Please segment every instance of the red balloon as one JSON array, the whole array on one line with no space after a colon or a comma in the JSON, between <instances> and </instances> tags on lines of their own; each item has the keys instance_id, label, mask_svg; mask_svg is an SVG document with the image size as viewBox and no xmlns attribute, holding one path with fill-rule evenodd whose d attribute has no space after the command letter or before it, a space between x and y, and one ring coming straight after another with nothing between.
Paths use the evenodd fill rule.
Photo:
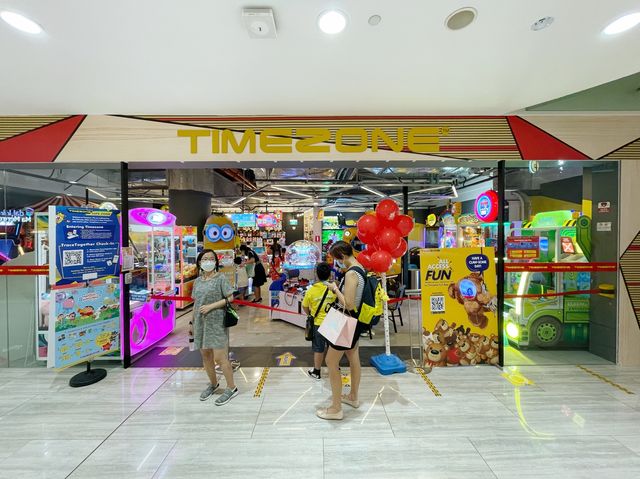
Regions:
<instances>
[{"instance_id":1,"label":"red balloon","mask_svg":"<svg viewBox=\"0 0 640 479\"><path fill-rule=\"evenodd\" d=\"M381 220L384 222L392 222L399 212L398 205L393 200L389 199L384 199L376 206L376 214L379 220Z\"/></svg>"},{"instance_id":2,"label":"red balloon","mask_svg":"<svg viewBox=\"0 0 640 479\"><path fill-rule=\"evenodd\" d=\"M371 270L378 273L384 273L388 271L392 264L393 260L389 252L382 250L374 252L371 256Z\"/></svg>"},{"instance_id":3,"label":"red balloon","mask_svg":"<svg viewBox=\"0 0 640 479\"><path fill-rule=\"evenodd\" d=\"M357 224L358 234L370 235L375 234L379 230L380 226L378 218L374 215L370 214L365 214L358 220Z\"/></svg>"},{"instance_id":4,"label":"red balloon","mask_svg":"<svg viewBox=\"0 0 640 479\"><path fill-rule=\"evenodd\" d=\"M366 253L370 256L376 251L380 250L380 247L375 242L371 242L371 243L366 244L366 250L365 248Z\"/></svg>"},{"instance_id":5,"label":"red balloon","mask_svg":"<svg viewBox=\"0 0 640 479\"><path fill-rule=\"evenodd\" d=\"M385 227L380 233L377 237L377 243L381 250L385 250L390 252L398 248L402 239L402 237L397 229L390 227Z\"/></svg>"},{"instance_id":6,"label":"red balloon","mask_svg":"<svg viewBox=\"0 0 640 479\"><path fill-rule=\"evenodd\" d=\"M394 250L389 250L389 252L393 258L399 258L405 255L408 249L408 247L407 242L403 239L402 239L399 247Z\"/></svg>"},{"instance_id":7,"label":"red balloon","mask_svg":"<svg viewBox=\"0 0 640 479\"><path fill-rule=\"evenodd\" d=\"M414 225L414 219L407 215L397 215L394 221L395 228L399 231L402 237L409 235L413 229Z\"/></svg>"},{"instance_id":8,"label":"red balloon","mask_svg":"<svg viewBox=\"0 0 640 479\"><path fill-rule=\"evenodd\" d=\"M358 231L357 236L359 240L363 243L367 245L375 243L376 238L376 234L365 234Z\"/></svg>"},{"instance_id":9,"label":"red balloon","mask_svg":"<svg viewBox=\"0 0 640 479\"><path fill-rule=\"evenodd\" d=\"M363 252L364 253L360 253L357 257L357 259L360 263L365 269L370 269L371 267L371 257L367 254Z\"/></svg>"}]
</instances>

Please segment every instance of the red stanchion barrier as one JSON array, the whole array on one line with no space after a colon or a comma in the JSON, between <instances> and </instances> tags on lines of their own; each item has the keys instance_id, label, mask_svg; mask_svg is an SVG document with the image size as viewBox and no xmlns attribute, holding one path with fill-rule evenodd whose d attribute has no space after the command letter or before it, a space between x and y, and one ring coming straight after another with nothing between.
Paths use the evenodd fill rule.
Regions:
<instances>
[{"instance_id":1,"label":"red stanchion barrier","mask_svg":"<svg viewBox=\"0 0 640 479\"><path fill-rule=\"evenodd\" d=\"M49 275L49 269L48 265L31 266L27 265L28 266L0 266L0 275Z\"/></svg>"}]
</instances>

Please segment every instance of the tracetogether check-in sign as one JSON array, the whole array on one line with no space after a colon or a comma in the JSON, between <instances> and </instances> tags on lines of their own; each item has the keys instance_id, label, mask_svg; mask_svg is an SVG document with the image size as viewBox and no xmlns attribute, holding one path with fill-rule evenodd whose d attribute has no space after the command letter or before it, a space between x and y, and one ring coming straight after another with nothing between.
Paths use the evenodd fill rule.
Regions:
<instances>
[{"instance_id":1,"label":"tracetogether check-in sign","mask_svg":"<svg viewBox=\"0 0 640 479\"><path fill-rule=\"evenodd\" d=\"M449 135L449 127L417 127L415 128L396 128L393 135L380 128L341 128L337 129L319 128L268 128L257 132L251 129L240 131L225 129L177 129L177 136L185 138L188 142L191 154L208 151L213 154L272 153L280 154L295 153L329 153L331 145L335 145L335 150L341 153L362 153L369 149L373 152L382 151L425 153L440 152L440 137Z\"/></svg>"}]
</instances>

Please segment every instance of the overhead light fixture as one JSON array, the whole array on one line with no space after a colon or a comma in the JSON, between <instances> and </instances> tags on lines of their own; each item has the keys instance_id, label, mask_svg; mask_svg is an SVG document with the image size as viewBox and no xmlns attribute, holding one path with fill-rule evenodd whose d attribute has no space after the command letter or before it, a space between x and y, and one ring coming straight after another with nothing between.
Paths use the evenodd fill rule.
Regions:
<instances>
[{"instance_id":1,"label":"overhead light fixture","mask_svg":"<svg viewBox=\"0 0 640 479\"><path fill-rule=\"evenodd\" d=\"M328 10L321 14L318 19L318 25L321 31L326 34L332 35L340 33L345 29L347 21L346 15L342 12L338 10Z\"/></svg>"},{"instance_id":2,"label":"overhead light fixture","mask_svg":"<svg viewBox=\"0 0 640 479\"><path fill-rule=\"evenodd\" d=\"M453 185L451 185L452 190L454 195L454 198L458 198L459 195L458 194L456 187Z\"/></svg>"},{"instance_id":3,"label":"overhead light fixture","mask_svg":"<svg viewBox=\"0 0 640 479\"><path fill-rule=\"evenodd\" d=\"M71 184L75 184L79 183L77 181L69 180L69 183Z\"/></svg>"},{"instance_id":4,"label":"overhead light fixture","mask_svg":"<svg viewBox=\"0 0 640 479\"><path fill-rule=\"evenodd\" d=\"M373 15L369 17L368 21L369 25L374 26L375 26L379 25L382 19L380 15Z\"/></svg>"},{"instance_id":5,"label":"overhead light fixture","mask_svg":"<svg viewBox=\"0 0 640 479\"><path fill-rule=\"evenodd\" d=\"M559 160L558 163L558 165L562 166L563 164L564 166L565 161L563 160Z\"/></svg>"},{"instance_id":6,"label":"overhead light fixture","mask_svg":"<svg viewBox=\"0 0 640 479\"><path fill-rule=\"evenodd\" d=\"M104 199L108 199L106 198L108 197L98 192L97 191L90 188L86 188L87 190Z\"/></svg>"},{"instance_id":7,"label":"overhead light fixture","mask_svg":"<svg viewBox=\"0 0 640 479\"><path fill-rule=\"evenodd\" d=\"M360 185L360 188L371 193L383 198L385 198L388 196L378 190L369 187L364 185Z\"/></svg>"},{"instance_id":8,"label":"overhead light fixture","mask_svg":"<svg viewBox=\"0 0 640 479\"><path fill-rule=\"evenodd\" d=\"M635 12L623 16L612 22L603 30L603 33L607 35L613 35L617 34L622 33L640 24L640 12Z\"/></svg>"},{"instance_id":9,"label":"overhead light fixture","mask_svg":"<svg viewBox=\"0 0 640 479\"><path fill-rule=\"evenodd\" d=\"M446 18L445 23L447 28L454 31L463 29L467 27L476 19L477 15L477 10L471 7L466 7L455 11Z\"/></svg>"},{"instance_id":10,"label":"overhead light fixture","mask_svg":"<svg viewBox=\"0 0 640 479\"><path fill-rule=\"evenodd\" d=\"M32 20L20 14L14 12L8 11L0 11L0 16L6 23L20 31L27 33L36 35L42 33L43 31L42 27L38 24Z\"/></svg>"},{"instance_id":11,"label":"overhead light fixture","mask_svg":"<svg viewBox=\"0 0 640 479\"><path fill-rule=\"evenodd\" d=\"M307 194L295 191L285 188L277 186L272 186L272 188L281 191L300 196L307 198L312 198L312 196Z\"/></svg>"},{"instance_id":12,"label":"overhead light fixture","mask_svg":"<svg viewBox=\"0 0 640 479\"><path fill-rule=\"evenodd\" d=\"M246 200L247 198L245 197L243 197L230 203L232 205L236 205Z\"/></svg>"}]
</instances>

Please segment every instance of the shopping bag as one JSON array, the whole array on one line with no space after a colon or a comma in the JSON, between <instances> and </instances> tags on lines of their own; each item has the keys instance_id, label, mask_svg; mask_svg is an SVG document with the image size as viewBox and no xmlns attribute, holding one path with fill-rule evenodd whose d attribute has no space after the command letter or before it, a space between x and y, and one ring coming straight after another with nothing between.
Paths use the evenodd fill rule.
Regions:
<instances>
[{"instance_id":1,"label":"shopping bag","mask_svg":"<svg viewBox=\"0 0 640 479\"><path fill-rule=\"evenodd\" d=\"M350 348L352 344L357 323L356 319L346 314L342 311L333 308L328 311L326 316L319 328L318 332L333 345Z\"/></svg>"}]
</instances>

